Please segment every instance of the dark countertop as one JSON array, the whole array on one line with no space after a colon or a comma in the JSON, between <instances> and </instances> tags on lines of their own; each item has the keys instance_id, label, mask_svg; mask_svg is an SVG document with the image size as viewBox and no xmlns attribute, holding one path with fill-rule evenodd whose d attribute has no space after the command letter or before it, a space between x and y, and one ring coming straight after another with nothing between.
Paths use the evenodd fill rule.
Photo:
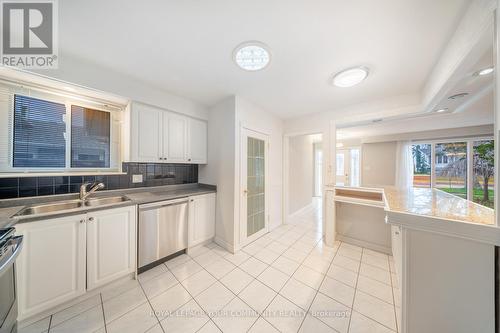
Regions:
<instances>
[{"instance_id":1,"label":"dark countertop","mask_svg":"<svg viewBox=\"0 0 500 333\"><path fill-rule=\"evenodd\" d=\"M18 223L29 222L51 218L82 214L92 211L102 210L161 201L176 199L191 196L199 195L216 192L216 187L212 185L200 184L187 184L183 185L175 185L114 190L97 192L92 194L90 198L102 198L118 196L125 196L129 198L129 201L91 207L86 206L74 209L35 215L12 217L27 206L51 203L68 200L78 199L78 194L59 195L0 200L0 228L12 226Z\"/></svg>"}]
</instances>

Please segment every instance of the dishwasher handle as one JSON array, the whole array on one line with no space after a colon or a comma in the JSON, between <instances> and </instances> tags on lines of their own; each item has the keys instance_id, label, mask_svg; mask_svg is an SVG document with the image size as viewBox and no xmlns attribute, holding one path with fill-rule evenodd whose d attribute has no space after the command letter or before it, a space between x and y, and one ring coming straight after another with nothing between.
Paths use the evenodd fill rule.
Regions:
<instances>
[{"instance_id":1,"label":"dishwasher handle","mask_svg":"<svg viewBox=\"0 0 500 333\"><path fill-rule=\"evenodd\" d=\"M144 211L148 210L161 208L164 207L178 205L186 203L188 203L188 199L189 198L185 197L184 198L178 199L169 200L158 202L147 204L139 205L139 211Z\"/></svg>"}]
</instances>

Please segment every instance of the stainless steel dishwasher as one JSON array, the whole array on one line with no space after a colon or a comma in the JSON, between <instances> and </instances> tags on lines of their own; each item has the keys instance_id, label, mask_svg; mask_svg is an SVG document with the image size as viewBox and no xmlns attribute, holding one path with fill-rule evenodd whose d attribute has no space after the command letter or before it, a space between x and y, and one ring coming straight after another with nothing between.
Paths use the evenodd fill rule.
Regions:
<instances>
[{"instance_id":1,"label":"stainless steel dishwasher","mask_svg":"<svg viewBox=\"0 0 500 333\"><path fill-rule=\"evenodd\" d=\"M138 272L140 273L161 263L167 260L175 254L186 249L187 245L188 198L183 198L147 204L139 205L138 262Z\"/></svg>"}]
</instances>

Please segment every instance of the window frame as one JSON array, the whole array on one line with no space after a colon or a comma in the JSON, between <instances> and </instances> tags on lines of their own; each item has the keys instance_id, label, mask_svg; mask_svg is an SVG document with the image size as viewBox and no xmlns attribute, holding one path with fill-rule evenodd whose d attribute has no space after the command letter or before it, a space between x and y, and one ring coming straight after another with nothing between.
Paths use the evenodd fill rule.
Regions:
<instances>
[{"instance_id":1,"label":"window frame","mask_svg":"<svg viewBox=\"0 0 500 333\"><path fill-rule=\"evenodd\" d=\"M8 132L8 166L0 169L0 173L11 173L15 174L20 173L27 174L34 173L38 174L43 173L51 174L60 173L68 174L97 173L121 173L122 157L121 151L122 147L121 136L118 143L117 151L113 153L113 139L116 135L120 135L121 128L117 131L114 125L115 122L121 123L119 115L123 110L108 110L101 103L77 99L54 93L41 91L27 88L9 89ZM56 103L64 104L66 111L64 116L65 128L65 168L60 168L14 167L13 161L14 141L14 95L18 95L27 97L34 98ZM74 105L110 113L110 168L85 168L71 167L71 127L72 121L71 106Z\"/></svg>"},{"instance_id":2,"label":"window frame","mask_svg":"<svg viewBox=\"0 0 500 333\"><path fill-rule=\"evenodd\" d=\"M440 189L435 187L436 181L436 174L435 170L436 158L436 154L435 148L436 144L447 143L465 142L467 146L467 151L466 155L467 161L467 177L466 181L467 193L467 200L473 202L473 195L474 183L473 179L474 175L473 166L473 144L475 141L490 140L495 140L494 136L488 135L479 135L481 136L467 137L447 138L443 139L421 140L412 141L410 145L423 144L431 144L431 184L430 188L435 189ZM494 175L495 177L498 175Z\"/></svg>"}]
</instances>

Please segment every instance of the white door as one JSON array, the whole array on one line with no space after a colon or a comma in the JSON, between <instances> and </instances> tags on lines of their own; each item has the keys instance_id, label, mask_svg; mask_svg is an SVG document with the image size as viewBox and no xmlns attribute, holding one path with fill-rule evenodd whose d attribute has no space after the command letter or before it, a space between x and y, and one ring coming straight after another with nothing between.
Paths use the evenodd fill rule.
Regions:
<instances>
[{"instance_id":1,"label":"white door","mask_svg":"<svg viewBox=\"0 0 500 333\"><path fill-rule=\"evenodd\" d=\"M166 158L166 162L173 163L183 163L187 162L187 117L182 116L167 112L165 112L164 115L163 154Z\"/></svg>"},{"instance_id":2,"label":"white door","mask_svg":"<svg viewBox=\"0 0 500 333\"><path fill-rule=\"evenodd\" d=\"M85 215L72 216L28 223L21 223L16 225L16 233L24 236L24 246L16 262L19 320L23 319L70 300L85 293L86 245L86 236Z\"/></svg>"},{"instance_id":3,"label":"white door","mask_svg":"<svg viewBox=\"0 0 500 333\"><path fill-rule=\"evenodd\" d=\"M337 150L336 157L336 185L350 186L350 153L348 149L343 149L341 150Z\"/></svg>"},{"instance_id":4,"label":"white door","mask_svg":"<svg viewBox=\"0 0 500 333\"><path fill-rule=\"evenodd\" d=\"M87 288L90 290L119 278L135 271L136 261L136 211L135 206L99 211L89 213L87 219Z\"/></svg>"},{"instance_id":5,"label":"white door","mask_svg":"<svg viewBox=\"0 0 500 333\"><path fill-rule=\"evenodd\" d=\"M154 162L159 161L162 154L162 149L161 145L162 141L162 117L163 111L159 109L139 104L134 104L132 110L132 160L140 162Z\"/></svg>"},{"instance_id":6,"label":"white door","mask_svg":"<svg viewBox=\"0 0 500 333\"><path fill-rule=\"evenodd\" d=\"M215 204L216 196L214 192L213 194L209 194L191 197L189 203L188 247L192 247L203 242L214 238L215 234Z\"/></svg>"},{"instance_id":7,"label":"white door","mask_svg":"<svg viewBox=\"0 0 500 333\"><path fill-rule=\"evenodd\" d=\"M188 162L198 164L207 164L207 122L195 119L189 119L188 144L189 151L188 158Z\"/></svg>"},{"instance_id":8,"label":"white door","mask_svg":"<svg viewBox=\"0 0 500 333\"><path fill-rule=\"evenodd\" d=\"M268 208L268 136L263 134L246 129L242 129L241 144L240 169L241 167L240 184L241 193L240 200L240 230L241 244L244 245L260 237L268 231L268 218L269 220Z\"/></svg>"}]
</instances>

